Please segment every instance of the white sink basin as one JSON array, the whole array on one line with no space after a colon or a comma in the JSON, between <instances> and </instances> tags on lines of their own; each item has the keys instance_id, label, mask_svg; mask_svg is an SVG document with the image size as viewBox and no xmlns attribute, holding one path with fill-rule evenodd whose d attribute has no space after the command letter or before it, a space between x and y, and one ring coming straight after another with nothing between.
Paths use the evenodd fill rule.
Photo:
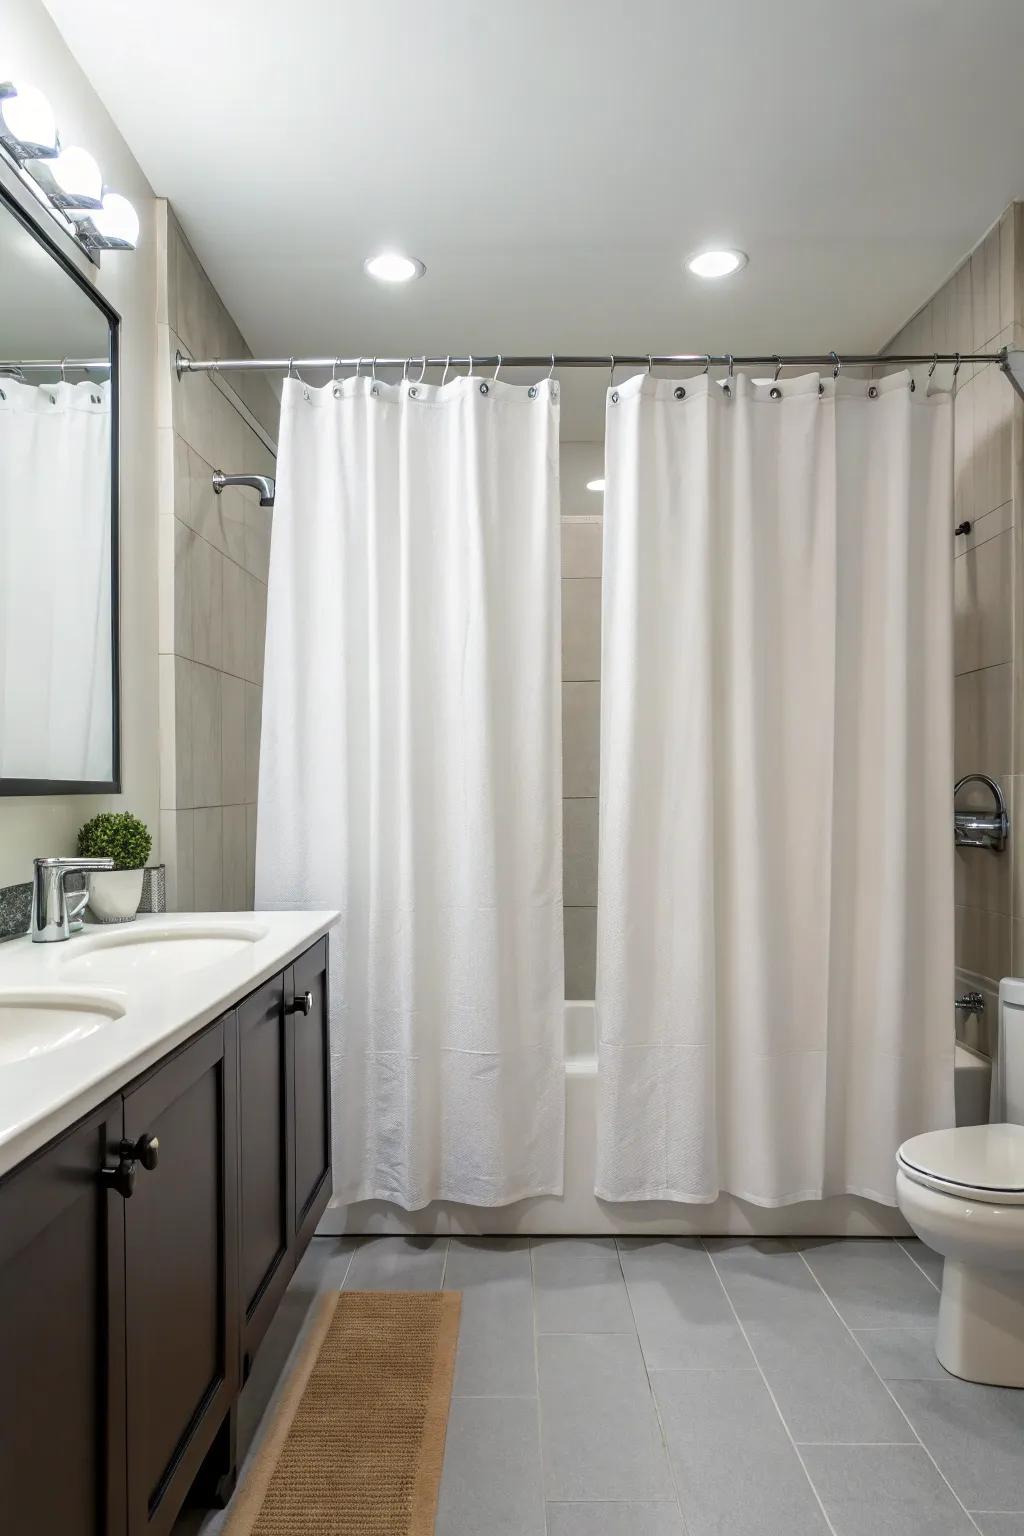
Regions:
<instances>
[{"instance_id":1,"label":"white sink basin","mask_svg":"<svg viewBox=\"0 0 1024 1536\"><path fill-rule=\"evenodd\" d=\"M91 937L76 938L68 942L66 955L61 954L60 973L70 979L88 980L102 986L117 986L125 983L171 978L210 967L243 953L266 935L266 928L250 924L195 924L160 927L146 923Z\"/></svg>"},{"instance_id":2,"label":"white sink basin","mask_svg":"<svg viewBox=\"0 0 1024 1536\"><path fill-rule=\"evenodd\" d=\"M124 1016L125 1008L116 1001L83 992L26 989L17 991L0 991L0 1067L42 1056L87 1037L111 1021Z\"/></svg>"}]
</instances>

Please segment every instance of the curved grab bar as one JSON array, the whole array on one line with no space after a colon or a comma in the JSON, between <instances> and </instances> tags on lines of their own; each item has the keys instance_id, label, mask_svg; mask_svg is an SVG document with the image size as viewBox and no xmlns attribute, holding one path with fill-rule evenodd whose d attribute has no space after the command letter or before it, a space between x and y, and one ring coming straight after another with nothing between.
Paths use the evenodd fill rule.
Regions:
<instances>
[{"instance_id":1,"label":"curved grab bar","mask_svg":"<svg viewBox=\"0 0 1024 1536\"><path fill-rule=\"evenodd\" d=\"M992 794L995 805L994 812L954 812L954 841L957 846L988 848L994 851L1004 851L1008 840L1009 820L1004 795L998 783L991 776L981 773L972 773L963 776L954 785L954 799L967 784L974 782L984 784Z\"/></svg>"}]
</instances>

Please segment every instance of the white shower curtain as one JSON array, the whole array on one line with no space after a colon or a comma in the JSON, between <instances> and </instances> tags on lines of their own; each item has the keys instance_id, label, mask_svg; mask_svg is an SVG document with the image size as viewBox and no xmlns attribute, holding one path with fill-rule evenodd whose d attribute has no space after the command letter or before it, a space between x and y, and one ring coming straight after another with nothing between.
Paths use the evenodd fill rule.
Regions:
<instances>
[{"instance_id":1,"label":"white shower curtain","mask_svg":"<svg viewBox=\"0 0 1024 1536\"><path fill-rule=\"evenodd\" d=\"M28 385L6 376L0 379L0 722L0 777L101 782L112 778L112 697L110 423L108 384L95 382Z\"/></svg>"},{"instance_id":2,"label":"white shower curtain","mask_svg":"<svg viewBox=\"0 0 1024 1536\"><path fill-rule=\"evenodd\" d=\"M520 387L473 376L441 386L381 383L364 377L316 390L290 379L284 389L270 573L258 817L257 906L341 909L330 952L335 1194L343 1202L377 1197L414 1210L437 1198L488 1206L562 1189L564 1091L559 652L558 385Z\"/></svg>"},{"instance_id":3,"label":"white shower curtain","mask_svg":"<svg viewBox=\"0 0 1024 1536\"><path fill-rule=\"evenodd\" d=\"M812 375L773 386L736 376L727 395L713 380L632 379L611 395L607 407L598 953L599 1103L596 1192L609 1200L712 1201L723 1191L765 1207L848 1192L893 1204L895 1149L907 1135L953 1123L953 921L951 571L951 397L915 391L902 373L874 383Z\"/></svg>"}]
</instances>

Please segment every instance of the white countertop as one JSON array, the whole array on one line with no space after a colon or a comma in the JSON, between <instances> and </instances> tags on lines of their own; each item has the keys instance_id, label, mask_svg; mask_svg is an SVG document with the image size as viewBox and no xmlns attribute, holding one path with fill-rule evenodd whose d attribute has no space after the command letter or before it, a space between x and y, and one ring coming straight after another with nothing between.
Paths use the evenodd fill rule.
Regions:
<instances>
[{"instance_id":1,"label":"white countertop","mask_svg":"<svg viewBox=\"0 0 1024 1536\"><path fill-rule=\"evenodd\" d=\"M230 941L232 935L252 940L202 967L169 976L147 967L145 942L135 951L139 963L125 965L123 948L116 978L105 974L103 946L126 938L126 926L89 925L65 942L34 945L27 936L0 945L0 1001L4 993L101 996L122 1012L85 1037L0 1067L0 1175L17 1165L289 963L331 928L338 914L329 910L281 912L170 914L140 916L130 927L132 940L159 939L160 934L216 933Z\"/></svg>"}]
</instances>

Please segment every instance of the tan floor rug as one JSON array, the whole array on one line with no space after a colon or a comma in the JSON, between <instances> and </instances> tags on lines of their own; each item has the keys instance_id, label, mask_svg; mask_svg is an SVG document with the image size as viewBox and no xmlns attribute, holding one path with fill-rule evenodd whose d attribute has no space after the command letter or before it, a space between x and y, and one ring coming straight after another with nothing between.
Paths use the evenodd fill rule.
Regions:
<instances>
[{"instance_id":1,"label":"tan floor rug","mask_svg":"<svg viewBox=\"0 0 1024 1536\"><path fill-rule=\"evenodd\" d=\"M392 1536L433 1536L457 1343L461 1295L456 1292L347 1292L326 1295L316 1306L305 1343L258 1450L231 1503L223 1536Z\"/></svg>"}]
</instances>

